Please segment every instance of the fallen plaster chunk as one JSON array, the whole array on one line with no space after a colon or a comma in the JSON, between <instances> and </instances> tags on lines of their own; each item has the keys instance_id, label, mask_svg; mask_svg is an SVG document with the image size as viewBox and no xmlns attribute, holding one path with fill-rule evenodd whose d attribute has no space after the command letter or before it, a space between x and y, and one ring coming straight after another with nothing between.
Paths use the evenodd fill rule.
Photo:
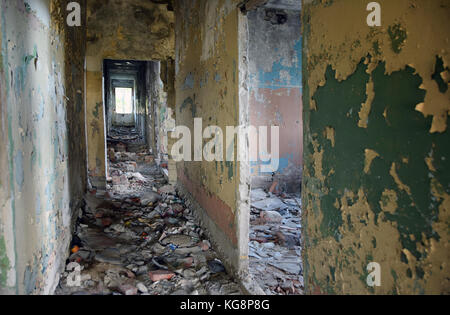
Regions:
<instances>
[{"instance_id":1,"label":"fallen plaster chunk","mask_svg":"<svg viewBox=\"0 0 450 315\"><path fill-rule=\"evenodd\" d=\"M252 204L252 208L253 207L259 210L266 211L279 211L287 209L288 207L286 204L282 202L279 198L275 197L271 197L263 200L261 200Z\"/></svg>"},{"instance_id":2,"label":"fallen plaster chunk","mask_svg":"<svg viewBox=\"0 0 450 315\"><path fill-rule=\"evenodd\" d=\"M269 265L271 265L290 274L297 275L299 275L301 271L300 261L292 262L285 262L277 261L276 263L272 262L269 262Z\"/></svg>"},{"instance_id":3,"label":"fallen plaster chunk","mask_svg":"<svg viewBox=\"0 0 450 315\"><path fill-rule=\"evenodd\" d=\"M265 221L263 222L272 223L281 223L283 220L283 218L280 213L279 213L275 211L262 211L260 214L261 218Z\"/></svg>"},{"instance_id":4,"label":"fallen plaster chunk","mask_svg":"<svg viewBox=\"0 0 450 315\"><path fill-rule=\"evenodd\" d=\"M256 190L252 190L250 194L252 203L263 200L267 198L267 193L262 189L254 189Z\"/></svg>"}]
</instances>

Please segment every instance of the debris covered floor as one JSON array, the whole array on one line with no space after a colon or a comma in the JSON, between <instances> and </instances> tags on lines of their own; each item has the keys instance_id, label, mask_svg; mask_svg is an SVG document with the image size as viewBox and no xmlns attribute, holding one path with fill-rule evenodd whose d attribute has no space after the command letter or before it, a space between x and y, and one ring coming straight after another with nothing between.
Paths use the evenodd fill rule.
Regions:
<instances>
[{"instance_id":1,"label":"debris covered floor","mask_svg":"<svg viewBox=\"0 0 450 315\"><path fill-rule=\"evenodd\" d=\"M174 187L169 185L151 156L144 153L126 151L127 145L122 142L117 142L107 151L110 159L109 167L108 190L104 191L91 190L77 223L66 270L62 275L56 294L65 295L69 294L126 295L146 294L153 295L230 295L242 293L239 286L227 273L200 227L196 223L190 210L178 196ZM80 285L72 285L76 279L72 272L73 261L81 266ZM127 149L140 147L130 143Z\"/></svg>"},{"instance_id":2,"label":"debris covered floor","mask_svg":"<svg viewBox=\"0 0 450 315\"><path fill-rule=\"evenodd\" d=\"M255 280L266 294L303 294L304 289L301 256L300 237L301 225L300 221L301 207L301 200L299 195L288 195L284 193L275 194L271 192L266 193L263 189L254 189L251 193L250 240L249 247L250 272Z\"/></svg>"}]
</instances>

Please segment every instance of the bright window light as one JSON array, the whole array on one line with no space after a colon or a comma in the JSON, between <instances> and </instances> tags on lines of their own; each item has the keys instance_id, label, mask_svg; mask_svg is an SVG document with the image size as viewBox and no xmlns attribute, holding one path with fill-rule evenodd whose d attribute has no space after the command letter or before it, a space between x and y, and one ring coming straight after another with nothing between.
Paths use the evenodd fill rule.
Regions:
<instances>
[{"instance_id":1,"label":"bright window light","mask_svg":"<svg viewBox=\"0 0 450 315\"><path fill-rule=\"evenodd\" d=\"M116 111L117 114L132 114L133 89L131 88L115 88Z\"/></svg>"}]
</instances>

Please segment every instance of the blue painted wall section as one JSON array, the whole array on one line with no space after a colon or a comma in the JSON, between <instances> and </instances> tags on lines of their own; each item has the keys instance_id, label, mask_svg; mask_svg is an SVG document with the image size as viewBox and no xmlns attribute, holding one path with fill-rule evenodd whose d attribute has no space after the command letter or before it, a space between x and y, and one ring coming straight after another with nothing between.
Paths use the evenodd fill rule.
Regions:
<instances>
[{"instance_id":1,"label":"blue painted wall section","mask_svg":"<svg viewBox=\"0 0 450 315\"><path fill-rule=\"evenodd\" d=\"M276 89L283 88L294 88L302 89L302 39L300 34L298 40L294 40L293 50L294 56L295 57L283 55L277 47L273 51L265 52L263 53L268 54L278 55L275 62L272 63L271 71L267 71L261 64L257 69L259 72L250 74L250 82L251 80L250 89L252 90L260 88ZM287 58L293 58L290 60ZM284 75L282 75L284 71Z\"/></svg>"},{"instance_id":2,"label":"blue painted wall section","mask_svg":"<svg viewBox=\"0 0 450 315\"><path fill-rule=\"evenodd\" d=\"M263 8L248 12L249 28L249 79L250 101L250 124L256 127L267 126L269 131L272 126L278 126L280 135L279 148L279 158L274 162L263 162L258 155L258 160L251 162L252 187L264 187L270 185L272 181L272 172L266 172L260 166L269 164L278 165L276 176L284 191L300 191L302 160L302 103L301 99L302 89L302 38L300 30L300 11L281 11L287 18L285 23L279 24L268 21L266 17L270 10ZM258 143L258 139L251 137L251 141ZM269 144L268 150L270 154L272 148ZM252 153L251 157L256 157L256 153ZM270 142L270 130L268 136Z\"/></svg>"}]
</instances>

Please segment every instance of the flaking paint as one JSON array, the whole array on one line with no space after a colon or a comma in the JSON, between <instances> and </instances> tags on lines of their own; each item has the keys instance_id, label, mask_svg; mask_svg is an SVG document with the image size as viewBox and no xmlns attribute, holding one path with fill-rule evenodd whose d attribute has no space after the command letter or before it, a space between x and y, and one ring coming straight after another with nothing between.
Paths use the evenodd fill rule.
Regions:
<instances>
[{"instance_id":1,"label":"flaking paint","mask_svg":"<svg viewBox=\"0 0 450 315\"><path fill-rule=\"evenodd\" d=\"M378 294L449 293L449 201L450 186L448 156L449 131L446 124L449 108L448 91L439 90L439 84L432 79L436 68L441 70L441 78L446 77L445 69L448 62L448 33L436 31L448 29L449 1L381 1L383 26L379 28L367 28L365 4L342 0L330 2L316 1L304 1L304 67L305 140L303 198L304 253L306 286L309 293L374 293ZM367 264L372 261L380 263L382 287L367 287ZM335 146L326 138L328 126L335 129ZM440 68L437 61L440 57L443 62Z\"/></svg>"},{"instance_id":2,"label":"flaking paint","mask_svg":"<svg viewBox=\"0 0 450 315\"><path fill-rule=\"evenodd\" d=\"M67 75L68 64L73 69L81 69L84 43L82 27L79 35L65 26L65 2L41 0L27 3L7 1L0 1L1 22L2 66L0 78L2 146L7 149L0 151L0 160L2 171L0 191L0 205L1 275L0 292L23 294L50 294L58 282L58 275L67 257L71 231L71 218L84 190L83 176L85 148L84 143L69 137L84 129L83 113L76 111L75 92L83 86L81 72ZM47 161L45 166L34 167L43 160ZM73 179L73 172L79 176ZM69 150L72 155L68 161Z\"/></svg>"},{"instance_id":3,"label":"flaking paint","mask_svg":"<svg viewBox=\"0 0 450 315\"><path fill-rule=\"evenodd\" d=\"M239 53L238 49L239 37L238 31L239 17L238 1L230 0L205 0L194 2L185 0L175 2L176 30L177 35L176 42L175 84L176 94L176 125L188 126L192 131L195 116L203 119L203 127L214 125L221 127L224 132L227 126L239 126L239 113L238 64ZM225 162L214 163L203 161L201 162L177 162L178 178L181 190L189 193L199 204L198 214L207 228L216 247L224 259L225 265L237 273L242 267L240 255L239 232L239 198L240 162ZM209 140L204 140L204 144Z\"/></svg>"}]
</instances>

